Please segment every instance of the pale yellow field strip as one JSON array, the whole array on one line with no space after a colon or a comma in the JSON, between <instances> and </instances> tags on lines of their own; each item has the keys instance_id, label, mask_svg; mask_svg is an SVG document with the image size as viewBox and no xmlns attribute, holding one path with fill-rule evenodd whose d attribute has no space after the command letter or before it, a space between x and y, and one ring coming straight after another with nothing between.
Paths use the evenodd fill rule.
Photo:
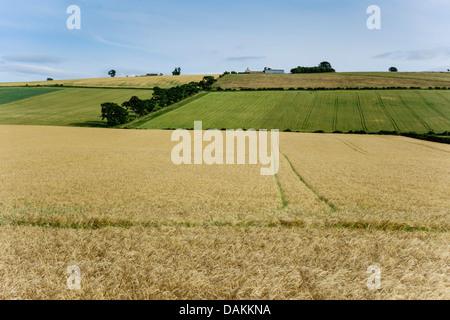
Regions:
<instances>
[{"instance_id":1,"label":"pale yellow field strip","mask_svg":"<svg viewBox=\"0 0 450 320\"><path fill-rule=\"evenodd\" d=\"M178 76L160 76L138 77L116 77L79 79L65 80L20 82L0 83L0 86L24 86L27 84L30 86L43 85L41 86L50 85L58 85L62 84L65 86L99 87L111 87L124 88L128 87L139 88L152 88L156 86L163 87L170 87L188 83L193 81L198 82L202 80L205 75L182 75ZM219 75L211 75L216 77Z\"/></svg>"},{"instance_id":2,"label":"pale yellow field strip","mask_svg":"<svg viewBox=\"0 0 450 320\"><path fill-rule=\"evenodd\" d=\"M52 229L31 227L1 227L0 235L0 299L449 299L449 234L440 234L355 230L326 230L314 229L213 227L207 228L108 228L97 230ZM78 265L81 271L81 291L70 291L67 287L67 266ZM381 290L370 291L366 285L370 275L366 273L368 267L375 264L381 269Z\"/></svg>"}]
</instances>

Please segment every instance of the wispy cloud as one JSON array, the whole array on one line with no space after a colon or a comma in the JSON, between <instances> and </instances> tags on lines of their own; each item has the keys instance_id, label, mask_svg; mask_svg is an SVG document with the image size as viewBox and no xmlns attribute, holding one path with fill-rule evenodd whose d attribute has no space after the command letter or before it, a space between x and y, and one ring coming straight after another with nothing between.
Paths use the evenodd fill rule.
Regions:
<instances>
[{"instance_id":1,"label":"wispy cloud","mask_svg":"<svg viewBox=\"0 0 450 320\"><path fill-rule=\"evenodd\" d=\"M62 59L56 56L47 54L9 54L11 55L6 55L1 58L5 60L13 62L32 63L44 64L51 63L58 63L62 62Z\"/></svg>"},{"instance_id":2,"label":"wispy cloud","mask_svg":"<svg viewBox=\"0 0 450 320\"><path fill-rule=\"evenodd\" d=\"M144 47L132 45L115 41L110 40L103 37L97 34L91 33L91 37L98 42L108 45L118 47L134 50L137 50L151 54L154 56L162 56L162 54L152 51Z\"/></svg>"},{"instance_id":3,"label":"wispy cloud","mask_svg":"<svg viewBox=\"0 0 450 320\"><path fill-rule=\"evenodd\" d=\"M0 72L4 72L14 74L30 74L46 76L64 76L65 72L64 71L48 67L43 66L29 65L19 64L21 65L0 65Z\"/></svg>"},{"instance_id":4,"label":"wispy cloud","mask_svg":"<svg viewBox=\"0 0 450 320\"><path fill-rule=\"evenodd\" d=\"M450 47L444 47L440 48L426 49L419 50L397 51L393 51L380 54L373 57L375 59L394 59L417 60L428 60L440 57L450 57Z\"/></svg>"},{"instance_id":5,"label":"wispy cloud","mask_svg":"<svg viewBox=\"0 0 450 320\"><path fill-rule=\"evenodd\" d=\"M138 50L144 50L145 52L145 49L140 47L126 44L109 40L99 35L95 34L91 34L94 39L99 42L105 44L109 45L114 46L131 49Z\"/></svg>"},{"instance_id":6,"label":"wispy cloud","mask_svg":"<svg viewBox=\"0 0 450 320\"><path fill-rule=\"evenodd\" d=\"M228 61L243 61L254 60L258 60L266 58L265 56L239 56L237 57L229 57L225 59Z\"/></svg>"}]
</instances>

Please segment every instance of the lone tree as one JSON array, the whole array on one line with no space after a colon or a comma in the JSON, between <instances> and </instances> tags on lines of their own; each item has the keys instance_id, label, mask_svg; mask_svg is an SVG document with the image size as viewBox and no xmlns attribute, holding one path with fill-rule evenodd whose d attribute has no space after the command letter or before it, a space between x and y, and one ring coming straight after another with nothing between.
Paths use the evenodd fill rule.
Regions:
<instances>
[{"instance_id":1,"label":"lone tree","mask_svg":"<svg viewBox=\"0 0 450 320\"><path fill-rule=\"evenodd\" d=\"M179 67L178 68L174 68L176 69L171 73L174 75L181 75L181 68Z\"/></svg>"},{"instance_id":2,"label":"lone tree","mask_svg":"<svg viewBox=\"0 0 450 320\"><path fill-rule=\"evenodd\" d=\"M398 69L395 67L390 67L389 70L391 72L398 72Z\"/></svg>"},{"instance_id":3,"label":"lone tree","mask_svg":"<svg viewBox=\"0 0 450 320\"><path fill-rule=\"evenodd\" d=\"M115 77L116 73L117 72L113 69L109 71L108 74L109 76L114 77Z\"/></svg>"}]
</instances>

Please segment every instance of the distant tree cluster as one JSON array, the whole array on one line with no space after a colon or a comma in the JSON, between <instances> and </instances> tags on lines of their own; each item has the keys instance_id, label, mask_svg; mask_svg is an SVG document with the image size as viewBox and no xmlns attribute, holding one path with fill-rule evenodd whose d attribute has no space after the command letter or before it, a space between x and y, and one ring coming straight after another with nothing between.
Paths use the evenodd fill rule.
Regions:
<instances>
[{"instance_id":1,"label":"distant tree cluster","mask_svg":"<svg viewBox=\"0 0 450 320\"><path fill-rule=\"evenodd\" d=\"M293 74L302 73L320 73L335 72L335 69L333 69L330 63L326 61L322 61L318 66L312 67L304 67L300 66L296 68L291 69L291 73Z\"/></svg>"},{"instance_id":2,"label":"distant tree cluster","mask_svg":"<svg viewBox=\"0 0 450 320\"><path fill-rule=\"evenodd\" d=\"M239 74L235 71L230 71L232 72L226 71L224 73L219 76L219 78L221 78L227 75L232 74Z\"/></svg>"},{"instance_id":3,"label":"distant tree cluster","mask_svg":"<svg viewBox=\"0 0 450 320\"><path fill-rule=\"evenodd\" d=\"M178 67L177 68L176 67L172 73L174 75L181 75L181 69L182 68Z\"/></svg>"},{"instance_id":4,"label":"distant tree cluster","mask_svg":"<svg viewBox=\"0 0 450 320\"><path fill-rule=\"evenodd\" d=\"M200 91L199 83L195 82L191 82L191 83L165 89L157 87L152 88L154 89L152 101L153 99L157 105L161 108L171 105L197 93Z\"/></svg>"},{"instance_id":5,"label":"distant tree cluster","mask_svg":"<svg viewBox=\"0 0 450 320\"><path fill-rule=\"evenodd\" d=\"M130 122L130 115L129 111L133 111L136 117L141 117L152 112L171 105L195 94L202 90L206 91L211 90L212 84L217 81L213 76L206 76L199 82L191 82L191 83L165 89L166 88L154 87L152 98L147 100L142 100L135 96L134 96L128 101L124 102L121 106L115 103L108 102L101 105L102 115L102 120L107 119L107 127L112 127Z\"/></svg>"},{"instance_id":6,"label":"distant tree cluster","mask_svg":"<svg viewBox=\"0 0 450 320\"><path fill-rule=\"evenodd\" d=\"M138 96L133 96L130 100L123 103L122 106L128 110L132 111L139 117L143 116L153 111L157 105L155 100L154 99L142 100L137 97Z\"/></svg>"},{"instance_id":7,"label":"distant tree cluster","mask_svg":"<svg viewBox=\"0 0 450 320\"><path fill-rule=\"evenodd\" d=\"M116 73L117 72L113 69L109 71L108 74L110 77L115 77Z\"/></svg>"},{"instance_id":8,"label":"distant tree cluster","mask_svg":"<svg viewBox=\"0 0 450 320\"><path fill-rule=\"evenodd\" d=\"M204 76L202 82L201 80L198 84L201 89L205 91L209 91L214 83L218 81L212 76Z\"/></svg>"},{"instance_id":9,"label":"distant tree cluster","mask_svg":"<svg viewBox=\"0 0 450 320\"><path fill-rule=\"evenodd\" d=\"M101 107L102 116L102 120L106 119L108 127L111 127L126 123L128 120L128 116L129 114L127 110L118 105L119 104L107 102L102 104Z\"/></svg>"},{"instance_id":10,"label":"distant tree cluster","mask_svg":"<svg viewBox=\"0 0 450 320\"><path fill-rule=\"evenodd\" d=\"M389 72L398 72L398 69L395 67L390 67L389 70Z\"/></svg>"}]
</instances>

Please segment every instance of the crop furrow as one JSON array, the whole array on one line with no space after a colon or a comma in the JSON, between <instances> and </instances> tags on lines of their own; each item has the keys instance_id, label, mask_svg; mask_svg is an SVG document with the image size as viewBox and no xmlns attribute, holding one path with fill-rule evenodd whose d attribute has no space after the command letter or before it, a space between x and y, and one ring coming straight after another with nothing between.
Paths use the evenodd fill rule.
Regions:
<instances>
[{"instance_id":1,"label":"crop furrow","mask_svg":"<svg viewBox=\"0 0 450 320\"><path fill-rule=\"evenodd\" d=\"M379 93L377 92L376 94L380 105L386 115L389 119L391 123L395 130L399 132L400 130L398 126L392 116L391 116L383 102L381 97Z\"/></svg>"},{"instance_id":2,"label":"crop furrow","mask_svg":"<svg viewBox=\"0 0 450 320\"><path fill-rule=\"evenodd\" d=\"M337 210L337 207L326 198L318 193L312 186L305 181L305 180L296 170L287 156L283 153L281 153L287 161L291 169L300 181L311 191L315 194L317 198L328 206L333 212Z\"/></svg>"},{"instance_id":3,"label":"crop furrow","mask_svg":"<svg viewBox=\"0 0 450 320\"><path fill-rule=\"evenodd\" d=\"M315 104L317 99L317 95L319 94L315 94L314 98L308 111L306 117L302 126L302 129L305 130L309 121L311 115Z\"/></svg>"},{"instance_id":4,"label":"crop furrow","mask_svg":"<svg viewBox=\"0 0 450 320\"><path fill-rule=\"evenodd\" d=\"M416 114L412 108L405 102L402 96L398 93L397 94L397 95L405 108L407 108L411 113L425 128L426 129L430 131L432 130L430 126Z\"/></svg>"},{"instance_id":5,"label":"crop furrow","mask_svg":"<svg viewBox=\"0 0 450 320\"><path fill-rule=\"evenodd\" d=\"M448 120L450 120L449 118L442 113L431 103L419 92L417 91L415 91L417 95L421 98L428 107L444 118Z\"/></svg>"},{"instance_id":6,"label":"crop furrow","mask_svg":"<svg viewBox=\"0 0 450 320\"><path fill-rule=\"evenodd\" d=\"M368 131L366 124L364 115L362 109L360 97L358 92L357 94L357 105L360 117L360 120L362 128L364 131Z\"/></svg>"}]
</instances>

